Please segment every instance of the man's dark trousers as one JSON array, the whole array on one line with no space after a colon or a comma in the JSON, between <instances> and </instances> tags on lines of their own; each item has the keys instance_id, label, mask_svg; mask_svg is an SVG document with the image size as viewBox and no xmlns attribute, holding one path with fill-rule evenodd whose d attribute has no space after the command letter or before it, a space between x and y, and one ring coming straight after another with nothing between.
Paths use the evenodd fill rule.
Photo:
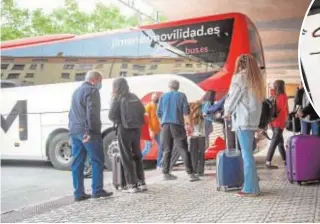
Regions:
<instances>
[{"instance_id":1,"label":"man's dark trousers","mask_svg":"<svg viewBox=\"0 0 320 224\"><path fill-rule=\"evenodd\" d=\"M161 136L161 142L163 149L163 172L164 174L168 174L170 170L170 165L172 153L173 148L176 148L179 152L183 160L187 173L189 174L193 173L193 169L191 161L191 157L189 151L188 152L188 147L186 131L184 127L184 126L173 124L164 124L162 125Z\"/></svg>"},{"instance_id":2,"label":"man's dark trousers","mask_svg":"<svg viewBox=\"0 0 320 224\"><path fill-rule=\"evenodd\" d=\"M87 154L87 152L91 160L92 168L92 194L97 194L103 190L103 181L104 159L103 146L102 139L101 135L91 135L90 139L87 143L83 143L83 138L84 134L75 134L70 136L72 143L72 154L73 158L72 167L72 171L74 191L74 197L78 198L84 195L84 174L83 176L85 162Z\"/></svg>"}]
</instances>

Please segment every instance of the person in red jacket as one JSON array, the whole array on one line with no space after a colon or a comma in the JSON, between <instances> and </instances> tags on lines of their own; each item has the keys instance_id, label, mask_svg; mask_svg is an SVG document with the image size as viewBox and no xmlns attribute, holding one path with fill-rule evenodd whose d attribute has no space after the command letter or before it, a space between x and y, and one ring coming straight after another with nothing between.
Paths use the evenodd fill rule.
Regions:
<instances>
[{"instance_id":1,"label":"person in red jacket","mask_svg":"<svg viewBox=\"0 0 320 224\"><path fill-rule=\"evenodd\" d=\"M266 167L270 169L277 169L278 167L270 164L272 160L276 147L278 146L279 151L282 158L285 164L286 158L285 149L284 144L283 131L286 125L286 120L288 116L289 112L288 107L288 98L285 92L285 82L282 80L276 80L274 83L274 90L275 95L274 95L276 102L276 118L272 121L270 125L272 129L273 133L273 134L268 151L266 161Z\"/></svg>"}]
</instances>

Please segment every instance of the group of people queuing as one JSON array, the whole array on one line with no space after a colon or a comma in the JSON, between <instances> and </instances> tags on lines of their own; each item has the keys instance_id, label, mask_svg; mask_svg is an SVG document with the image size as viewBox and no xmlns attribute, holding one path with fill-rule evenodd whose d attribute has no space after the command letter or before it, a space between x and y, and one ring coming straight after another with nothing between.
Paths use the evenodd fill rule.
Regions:
<instances>
[{"instance_id":1,"label":"group of people queuing","mask_svg":"<svg viewBox=\"0 0 320 224\"><path fill-rule=\"evenodd\" d=\"M209 147L209 136L213 129L212 122L231 123L234 139L237 138L243 161L244 175L244 182L242 190L237 194L241 196L256 196L260 194L259 179L253 154L255 147L255 134L260 131L259 125L262 112L262 104L266 98L264 77L262 76L256 59L251 54L243 54L238 57L229 90L225 97L216 102L215 92L210 89L200 101L200 122L194 122L195 118L192 114L192 107L188 102L186 94L179 91L180 83L176 80L172 80L168 83L169 91L161 95L155 92L151 98L151 102L144 107L141 101L132 93L125 78L116 78L113 82L113 98L109 113L109 118L116 126L121 158L126 184L124 191L132 193L147 189L143 167L142 158L149 152L152 145L151 142L147 142L142 153L140 146L141 126L143 125L142 116L147 115L151 139L155 140L158 147L157 168L162 171L164 180L174 180L178 178L171 173L170 165L173 149L178 150L183 160L186 171L191 181L196 181L200 178L195 174L188 149L188 141L187 132L202 132L206 138L206 147ZM103 190L103 175L104 159L101 133L100 106L100 96L99 91L101 87L102 75L97 71L90 71L86 74L85 81L73 94L71 108L69 115L69 127L73 158L72 171L75 200L83 200L91 197L84 192L83 170L87 152L91 159L92 169L92 198L109 197L113 193ZM286 161L283 133L289 113L288 104L288 98L285 91L285 82L277 79L274 83L274 95L276 110L276 117L269 125L272 129L273 133L266 160L266 167L271 169L278 168L270 163L277 146L284 162ZM312 129L312 134L319 135L320 119L306 98L306 94L301 85L297 93L296 102L300 109L296 111L296 116L301 118L302 132L308 134ZM127 118L128 111L122 107L130 104L138 108L131 108L130 115L135 117Z\"/></svg>"},{"instance_id":2,"label":"group of people queuing","mask_svg":"<svg viewBox=\"0 0 320 224\"><path fill-rule=\"evenodd\" d=\"M147 189L143 167L142 154L140 146L141 128L144 124L144 119L145 113L149 114L149 118L150 134L163 149L163 159L159 158L158 164L162 169L164 180L175 180L177 177L171 174L170 165L172 152L174 147L178 150L183 159L190 181L195 181L200 179L195 174L192 166L190 154L188 150L187 137L185 127L185 117L189 115L189 110L188 101L186 95L179 91L180 83L176 80L169 81L169 91L160 97L155 93L152 97L153 102L145 107L137 96L130 92L129 86L125 78L116 78L113 82L112 89L112 101L109 112L109 118L115 125L119 145L121 161L124 173L126 185L123 189L123 192L133 193ZM73 92L71 107L69 114L69 134L72 147L72 152L73 160L71 168L72 172L74 192L74 199L77 201L93 198L109 197L114 193L103 190L103 182L104 156L101 129L101 123L100 112L101 108L100 95L99 91L102 86L102 76L100 72L96 71L88 71L85 77L85 82ZM85 194L84 183L84 170L87 154L89 155L91 161L92 171L92 195ZM162 150L158 150L160 156Z\"/></svg>"}]
</instances>

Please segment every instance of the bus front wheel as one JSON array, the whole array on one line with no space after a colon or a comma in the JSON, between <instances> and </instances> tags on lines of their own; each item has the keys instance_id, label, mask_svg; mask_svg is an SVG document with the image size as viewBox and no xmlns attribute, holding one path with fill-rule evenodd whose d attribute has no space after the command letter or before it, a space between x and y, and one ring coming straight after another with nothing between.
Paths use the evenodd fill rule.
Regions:
<instances>
[{"instance_id":1,"label":"bus front wheel","mask_svg":"<svg viewBox=\"0 0 320 224\"><path fill-rule=\"evenodd\" d=\"M70 170L72 161L72 156L70 144L69 145L68 133L64 132L63 132L56 134L51 140L49 146L49 150L48 154L50 161L52 164L54 168L61 170Z\"/></svg>"},{"instance_id":2,"label":"bus front wheel","mask_svg":"<svg viewBox=\"0 0 320 224\"><path fill-rule=\"evenodd\" d=\"M117 138L116 133L115 131L111 131L105 135L103 139L104 154L105 160L105 165L107 169L107 170L112 171L112 162L113 154L121 152L119 150L119 146Z\"/></svg>"}]
</instances>

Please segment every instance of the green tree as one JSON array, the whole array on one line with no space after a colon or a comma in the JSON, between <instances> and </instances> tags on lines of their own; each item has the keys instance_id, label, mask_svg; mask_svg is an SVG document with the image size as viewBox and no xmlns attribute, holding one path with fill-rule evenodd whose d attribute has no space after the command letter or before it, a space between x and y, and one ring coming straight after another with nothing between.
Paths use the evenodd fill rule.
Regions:
<instances>
[{"instance_id":1,"label":"green tree","mask_svg":"<svg viewBox=\"0 0 320 224\"><path fill-rule=\"evenodd\" d=\"M8 40L20 38L27 37L30 35L30 28L31 28L28 22L30 19L30 14L29 10L25 9L19 9L16 4L14 0L2 0L1 5L1 41L4 40Z\"/></svg>"},{"instance_id":2,"label":"green tree","mask_svg":"<svg viewBox=\"0 0 320 224\"><path fill-rule=\"evenodd\" d=\"M22 9L18 8L14 0L2 0L2 10L1 14L2 18L1 30L2 28L1 41L41 35L65 33L82 34L93 32L97 32L128 27L137 26L139 25L139 20L137 16L125 17L116 6L107 6L101 3L97 3L94 10L90 13L84 12L80 10L76 0L65 0L64 6L53 10L52 12L47 14L41 9L37 9L31 12L26 9ZM148 24L155 22L149 19L144 19L140 24Z\"/></svg>"}]
</instances>

